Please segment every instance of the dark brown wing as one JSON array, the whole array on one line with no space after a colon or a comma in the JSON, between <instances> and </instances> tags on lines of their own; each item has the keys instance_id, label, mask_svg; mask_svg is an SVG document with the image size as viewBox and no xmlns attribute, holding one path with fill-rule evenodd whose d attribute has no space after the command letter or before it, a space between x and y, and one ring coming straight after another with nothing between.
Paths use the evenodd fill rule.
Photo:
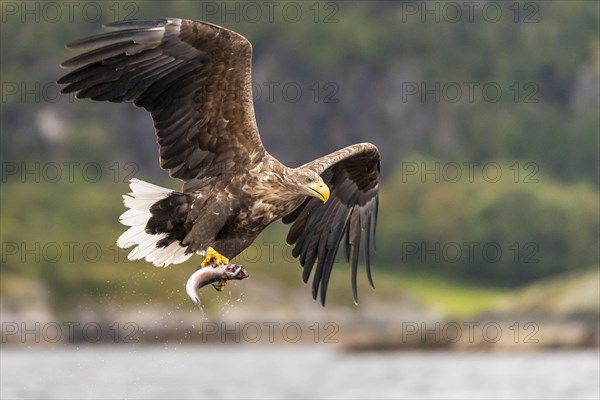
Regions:
<instances>
[{"instance_id":1,"label":"dark brown wing","mask_svg":"<svg viewBox=\"0 0 600 400\"><path fill-rule=\"evenodd\" d=\"M256 125L252 100L251 77L251 44L242 36L232 31L208 23L177 19L162 19L150 21L133 20L112 23L105 26L113 31L71 43L68 48L95 48L60 64L64 68L78 68L61 78L58 83L68 85L61 89L63 93L75 92L79 98L116 102L133 101L136 106L143 107L151 113L160 145L160 162L162 167L169 170L171 176L185 181L184 190L188 192L212 177L244 170L261 159L265 154Z\"/></svg>"},{"instance_id":2,"label":"dark brown wing","mask_svg":"<svg viewBox=\"0 0 600 400\"><path fill-rule=\"evenodd\" d=\"M320 158L302 167L308 167L318 172L329 187L331 192L330 200L324 204L316 198L310 198L283 219L284 224L293 222L287 237L287 242L295 245L292 255L300 258L300 262L304 269L303 280L307 283L316 261L316 269L314 273L312 288L312 295L315 300L320 289L320 304L325 305L328 283L340 243L344 240L346 259L352 266L352 289L354 301L357 302L357 274L359 254L362 239L365 256L366 270L369 282L373 286L370 267L370 256L375 247L375 234L378 204L378 180L380 168L380 154L373 144L364 143L347 147L329 155Z\"/></svg>"}]
</instances>

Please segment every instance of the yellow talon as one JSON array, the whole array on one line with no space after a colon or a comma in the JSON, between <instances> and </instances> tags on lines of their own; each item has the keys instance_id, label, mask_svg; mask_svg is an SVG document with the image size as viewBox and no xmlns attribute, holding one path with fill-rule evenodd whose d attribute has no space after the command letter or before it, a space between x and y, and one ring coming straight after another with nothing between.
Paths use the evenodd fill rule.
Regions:
<instances>
[{"instance_id":1,"label":"yellow talon","mask_svg":"<svg viewBox=\"0 0 600 400\"><path fill-rule=\"evenodd\" d=\"M220 281L213 283L213 287L216 289L214 290L221 291L219 292L223 291L228 282L227 280L223 280L221 281Z\"/></svg>"},{"instance_id":2,"label":"yellow talon","mask_svg":"<svg viewBox=\"0 0 600 400\"><path fill-rule=\"evenodd\" d=\"M225 264L229 264L229 259L223 256L217 252L214 248L210 247L209 246L206 250L206 253L205 258L201 263L201 267L204 267L209 264L220 265Z\"/></svg>"}]
</instances>

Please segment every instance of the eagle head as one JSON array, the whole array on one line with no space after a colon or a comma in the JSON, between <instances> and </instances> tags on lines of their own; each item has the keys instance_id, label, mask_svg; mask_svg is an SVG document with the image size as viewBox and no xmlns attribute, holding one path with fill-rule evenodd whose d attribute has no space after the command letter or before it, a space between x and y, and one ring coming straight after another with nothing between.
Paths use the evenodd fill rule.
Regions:
<instances>
[{"instance_id":1,"label":"eagle head","mask_svg":"<svg viewBox=\"0 0 600 400\"><path fill-rule=\"evenodd\" d=\"M330 189L324 182L321 176L314 171L308 168L298 168L300 169L295 169L292 175L292 181L294 182L297 193L302 195L315 197L319 199L324 203L330 198Z\"/></svg>"}]
</instances>

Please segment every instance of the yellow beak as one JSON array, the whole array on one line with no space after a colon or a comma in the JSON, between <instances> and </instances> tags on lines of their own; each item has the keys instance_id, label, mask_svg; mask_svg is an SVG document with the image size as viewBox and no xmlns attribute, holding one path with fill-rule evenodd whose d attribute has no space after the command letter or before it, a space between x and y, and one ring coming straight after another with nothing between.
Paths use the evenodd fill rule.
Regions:
<instances>
[{"instance_id":1,"label":"yellow beak","mask_svg":"<svg viewBox=\"0 0 600 400\"><path fill-rule=\"evenodd\" d=\"M328 186L321 182L312 182L306 186L315 193L317 198L319 198L324 204L329 199L330 195L330 190Z\"/></svg>"}]
</instances>

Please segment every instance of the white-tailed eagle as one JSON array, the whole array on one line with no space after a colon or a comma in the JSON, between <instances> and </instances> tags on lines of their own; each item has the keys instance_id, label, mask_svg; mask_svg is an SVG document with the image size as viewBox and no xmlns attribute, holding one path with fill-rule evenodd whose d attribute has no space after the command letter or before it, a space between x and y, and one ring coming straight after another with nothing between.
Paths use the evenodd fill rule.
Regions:
<instances>
[{"instance_id":1,"label":"white-tailed eagle","mask_svg":"<svg viewBox=\"0 0 600 400\"><path fill-rule=\"evenodd\" d=\"M181 263L197 252L213 259L227 262L248 247L269 224L280 219L291 225L287 239L303 268L303 279L306 283L313 272L312 295L324 305L328 284L338 249L343 241L346 258L352 269L352 293L356 302L359 251L365 254L367 277L372 286L370 256L373 249L377 215L380 156L377 148L368 142L352 145L296 168L285 166L266 151L261 142L254 115L251 79L251 45L247 39L232 31L209 23L179 19L162 19L147 21L129 20L105 25L111 32L90 37L69 44L67 48L88 50L62 63L63 68L76 68L59 80L63 93L76 93L77 98L88 98L99 101L131 102L151 113L158 139L161 168L169 170L170 176L184 181L182 191L173 191L135 179L131 181L132 192L123 197L128 209L119 220L130 228L118 239L118 245L123 248L135 246L129 255L130 259L144 259L159 266Z\"/></svg>"}]
</instances>

